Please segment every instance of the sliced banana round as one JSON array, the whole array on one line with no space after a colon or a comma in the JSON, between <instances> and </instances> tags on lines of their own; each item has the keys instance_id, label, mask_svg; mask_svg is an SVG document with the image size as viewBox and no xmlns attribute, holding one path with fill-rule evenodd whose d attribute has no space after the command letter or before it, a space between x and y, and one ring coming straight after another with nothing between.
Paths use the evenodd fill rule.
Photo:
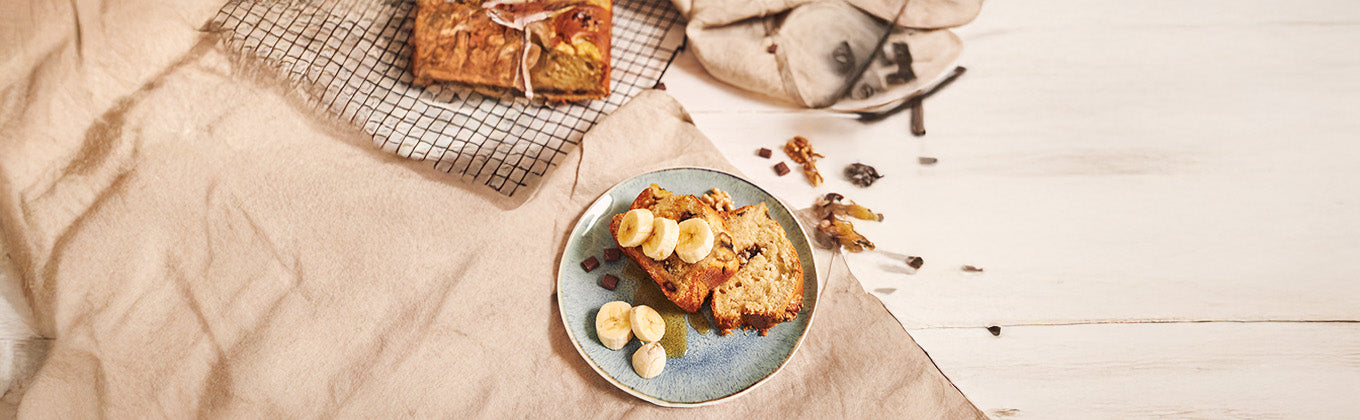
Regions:
<instances>
[{"instance_id":1,"label":"sliced banana round","mask_svg":"<svg viewBox=\"0 0 1360 420\"><path fill-rule=\"evenodd\" d=\"M714 244L714 234L706 220L698 218L692 218L678 223L679 235L675 251L684 262L692 264L704 259L710 252Z\"/></svg>"},{"instance_id":2,"label":"sliced banana round","mask_svg":"<svg viewBox=\"0 0 1360 420\"><path fill-rule=\"evenodd\" d=\"M630 319L631 307L629 303L621 301L612 301L601 306L595 319L595 323L597 335L602 344L612 350L618 350L624 347L633 337L633 332Z\"/></svg>"},{"instance_id":3,"label":"sliced banana round","mask_svg":"<svg viewBox=\"0 0 1360 420\"><path fill-rule=\"evenodd\" d=\"M625 213L620 223L616 236L618 244L623 247L634 247L642 244L647 241L653 231L653 223L654 217L652 212L647 209L632 209Z\"/></svg>"},{"instance_id":4,"label":"sliced banana round","mask_svg":"<svg viewBox=\"0 0 1360 420\"><path fill-rule=\"evenodd\" d=\"M642 245L643 254L655 260L664 260L672 254L678 242L680 230L675 220L659 217L653 219L653 225L651 237Z\"/></svg>"},{"instance_id":5,"label":"sliced banana round","mask_svg":"<svg viewBox=\"0 0 1360 420\"><path fill-rule=\"evenodd\" d=\"M632 308L630 312L630 322L633 333L640 341L647 342L657 342L663 337L666 331L666 326L664 321L660 314L655 310L645 305L641 305Z\"/></svg>"},{"instance_id":6,"label":"sliced banana round","mask_svg":"<svg viewBox=\"0 0 1360 420\"><path fill-rule=\"evenodd\" d=\"M645 344L638 349L632 357L633 366L638 375L646 379L651 379L661 374L665 367L666 361L666 355L665 350L659 343L653 342Z\"/></svg>"}]
</instances>

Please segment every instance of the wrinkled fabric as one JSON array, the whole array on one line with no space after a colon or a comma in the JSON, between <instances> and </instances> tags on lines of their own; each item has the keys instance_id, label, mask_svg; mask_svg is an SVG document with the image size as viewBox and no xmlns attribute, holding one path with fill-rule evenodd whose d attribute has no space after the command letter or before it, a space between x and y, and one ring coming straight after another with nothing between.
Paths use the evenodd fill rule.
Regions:
<instances>
[{"instance_id":1,"label":"wrinkled fabric","mask_svg":"<svg viewBox=\"0 0 1360 420\"><path fill-rule=\"evenodd\" d=\"M900 101L940 80L954 66L962 48L962 41L948 29L968 23L980 12L982 0L671 0L688 20L686 31L689 43L700 63L715 79L792 105L815 108L830 107L839 111L864 111L878 109ZM889 33L887 42L880 48L879 42Z\"/></svg>"},{"instance_id":2,"label":"wrinkled fabric","mask_svg":"<svg viewBox=\"0 0 1360 420\"><path fill-rule=\"evenodd\" d=\"M775 378L745 396L723 404L680 412L653 406L612 387L577 354L556 311L554 273L569 231L586 206L613 184L643 171L685 164L733 170L674 100L660 91L646 92L599 124L532 196L520 203L449 179L433 169L374 150L364 134L310 113L276 80L244 69L197 29L214 9L214 4L53 3L3 7L4 90L0 92L0 224L40 334L50 339L50 349L19 403L19 415L29 417L386 417L551 416L555 417L768 416L771 409L807 416L981 418L877 300L864 293L841 265L833 271L804 346Z\"/></svg>"}]
</instances>

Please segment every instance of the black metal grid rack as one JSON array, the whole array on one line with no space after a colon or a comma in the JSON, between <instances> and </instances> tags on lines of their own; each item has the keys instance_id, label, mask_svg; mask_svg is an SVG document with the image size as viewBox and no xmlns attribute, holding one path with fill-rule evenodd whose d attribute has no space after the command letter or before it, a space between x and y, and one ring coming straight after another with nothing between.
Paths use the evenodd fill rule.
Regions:
<instances>
[{"instance_id":1,"label":"black metal grid rack","mask_svg":"<svg viewBox=\"0 0 1360 420\"><path fill-rule=\"evenodd\" d=\"M549 105L531 103L522 98L492 97L451 85L415 86L408 66L413 48L409 41L414 21L414 1L352 0L231 0L216 15L208 29L223 33L225 45L236 52L259 59L276 70L315 107L365 131L381 149L408 158L430 162L437 170L456 175L469 182L480 182L508 196L530 187L574 148L597 121L646 88L652 88L664 73L680 44L681 18L667 0L615 0L611 49L611 94L602 100Z\"/></svg>"}]
</instances>

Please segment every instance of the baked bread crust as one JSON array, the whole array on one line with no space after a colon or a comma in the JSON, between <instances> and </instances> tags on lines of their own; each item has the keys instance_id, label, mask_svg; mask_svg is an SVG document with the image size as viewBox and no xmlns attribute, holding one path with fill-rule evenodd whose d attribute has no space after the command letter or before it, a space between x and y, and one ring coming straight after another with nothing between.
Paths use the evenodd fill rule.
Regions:
<instances>
[{"instance_id":1,"label":"baked bread crust","mask_svg":"<svg viewBox=\"0 0 1360 420\"><path fill-rule=\"evenodd\" d=\"M714 231L714 246L709 255L693 264L684 262L674 253L665 260L658 261L644 255L640 247L619 247L623 253L644 269L669 299L682 309L691 313L699 311L712 289L724 283L738 271L739 263L735 252L732 232L728 230L724 214L709 207L694 196L673 194L652 183L649 188L640 193L631 205L630 209L647 208L656 216L681 221L696 217L704 218ZM618 214L611 219L610 231L617 244L617 232L624 214Z\"/></svg>"},{"instance_id":2,"label":"baked bread crust","mask_svg":"<svg viewBox=\"0 0 1360 420\"><path fill-rule=\"evenodd\" d=\"M725 283L714 289L711 306L714 320L721 334L725 335L738 328L756 329L762 335L767 335L770 328L779 323L795 319L802 308L804 281L802 266L798 254L779 223L771 218L765 203L747 206L726 213L727 226L733 233L734 248L742 267Z\"/></svg>"},{"instance_id":3,"label":"baked bread crust","mask_svg":"<svg viewBox=\"0 0 1360 420\"><path fill-rule=\"evenodd\" d=\"M533 93L555 101L598 99L609 94L610 44L612 5L611 0L535 0L531 1L435 0L418 0L413 39L412 71L417 84L425 85L437 80L461 83L479 87L525 92L521 61L529 62L529 84ZM501 16L525 16L546 11L545 20L527 23L524 31L508 27L491 19L493 9L501 12ZM525 53L525 31L529 40L527 59Z\"/></svg>"}]
</instances>

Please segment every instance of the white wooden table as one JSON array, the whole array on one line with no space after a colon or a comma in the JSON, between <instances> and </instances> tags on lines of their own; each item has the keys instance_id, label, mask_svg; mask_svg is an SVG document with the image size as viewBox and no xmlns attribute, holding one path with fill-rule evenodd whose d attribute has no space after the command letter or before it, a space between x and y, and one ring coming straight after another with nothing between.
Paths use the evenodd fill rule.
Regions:
<instances>
[{"instance_id":1,"label":"white wooden table","mask_svg":"<svg viewBox=\"0 0 1360 420\"><path fill-rule=\"evenodd\" d=\"M989 1L977 21L957 31L965 41L966 76L925 103L926 137L911 137L906 113L870 126L829 112L793 109L757 98L712 80L689 53L681 56L663 81L724 153L751 178L798 207L824 192L838 191L888 215L884 223L857 223L883 249L924 257L927 265L914 275L875 269L883 257L857 256L849 260L866 289L876 294L967 396L992 417L1073 418L1177 417L1338 418L1360 412L1360 227L1360 40L1360 1L1111 0ZM829 183L814 190L796 172L780 179L755 152L760 146L775 149L794 135L804 135L827 157L819 163ZM855 161L873 164L888 176L867 190L848 185L838 172ZM984 274L963 273L963 264L984 267ZM937 157L935 166L918 165L919 156ZM984 327L1001 326L999 337Z\"/></svg>"}]
</instances>

